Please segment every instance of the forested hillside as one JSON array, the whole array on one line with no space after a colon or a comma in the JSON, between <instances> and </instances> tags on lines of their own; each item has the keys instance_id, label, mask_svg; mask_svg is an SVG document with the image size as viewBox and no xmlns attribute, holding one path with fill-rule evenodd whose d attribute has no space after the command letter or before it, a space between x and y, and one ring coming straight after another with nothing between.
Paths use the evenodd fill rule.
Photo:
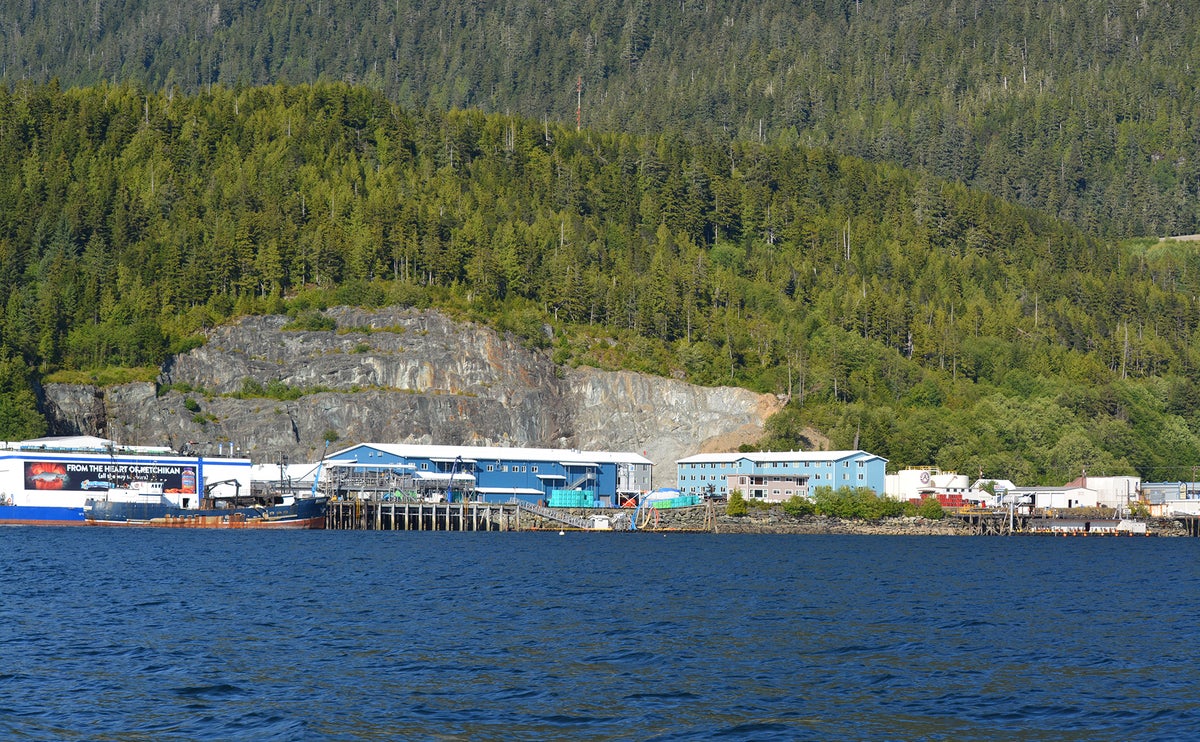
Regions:
<instances>
[{"instance_id":1,"label":"forested hillside","mask_svg":"<svg viewBox=\"0 0 1200 742\"><path fill-rule=\"evenodd\" d=\"M771 447L807 446L800 431L814 425L841 447L867 447L900 466L929 464L1027 481L1064 481L1085 466L1094 474L1136 471L1149 478L1176 476L1200 456L1198 405L1200 261L1191 243L1150 241L1116 247L1034 212L948 182L820 149L763 144L701 132L690 138L581 131L508 115L402 109L368 88L339 85L213 89L193 96L106 85L72 90L25 84L0 91L0 286L6 301L0 326L0 401L8 438L39 432L22 368L46 374L159 364L169 352L191 347L199 330L239 313L290 311L301 327L322 322L311 310L335 303L432 305L515 332L564 362L636 368L707 384L736 384L792 396L790 408L772 423Z\"/></svg>"},{"instance_id":2,"label":"forested hillside","mask_svg":"<svg viewBox=\"0 0 1200 742\"><path fill-rule=\"evenodd\" d=\"M228 87L327 80L367 85L403 106L464 107L574 124L577 80L583 80L583 123L590 128L646 134L669 128L700 130L738 140L816 146L927 171L1048 212L1099 235L1154 236L1198 232L1200 159L1197 155L1200 4L1135 0L765 0L753 3L718 0L484 3L477 0L325 0L179 3L162 0L63 0L54 3L23 0L0 10L0 73L5 81L57 79L65 86L121 81L189 94L219 83Z\"/></svg>"}]
</instances>

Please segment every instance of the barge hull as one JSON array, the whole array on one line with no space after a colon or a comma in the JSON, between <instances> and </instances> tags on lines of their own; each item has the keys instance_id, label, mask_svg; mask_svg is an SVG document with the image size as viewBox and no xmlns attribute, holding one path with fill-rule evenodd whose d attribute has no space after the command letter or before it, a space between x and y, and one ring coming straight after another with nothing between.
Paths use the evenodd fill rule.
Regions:
<instances>
[{"instance_id":1,"label":"barge hull","mask_svg":"<svg viewBox=\"0 0 1200 742\"><path fill-rule=\"evenodd\" d=\"M263 507L246 507L223 509L189 509L166 506L96 500L88 502L84 509L87 524L98 526L223 529L269 529L316 530L325 528L326 501L322 499L309 500L299 500L295 504Z\"/></svg>"},{"instance_id":2,"label":"barge hull","mask_svg":"<svg viewBox=\"0 0 1200 742\"><path fill-rule=\"evenodd\" d=\"M40 506L12 505L2 505L0 509L0 525L51 526L72 526L87 525L82 507Z\"/></svg>"}]
</instances>

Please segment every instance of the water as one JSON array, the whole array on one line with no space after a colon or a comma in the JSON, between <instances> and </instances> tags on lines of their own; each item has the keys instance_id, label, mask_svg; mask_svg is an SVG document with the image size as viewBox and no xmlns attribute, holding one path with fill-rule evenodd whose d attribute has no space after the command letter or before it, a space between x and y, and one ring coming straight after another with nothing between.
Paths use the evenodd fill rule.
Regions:
<instances>
[{"instance_id":1,"label":"water","mask_svg":"<svg viewBox=\"0 0 1200 742\"><path fill-rule=\"evenodd\" d=\"M1195 647L1200 588L1195 566L1200 540L587 534L286 532L207 532L72 528L10 528L0 532L0 738L118 740L223 739L655 739L1074 740L1180 739L1200 736L1200 654Z\"/></svg>"}]
</instances>

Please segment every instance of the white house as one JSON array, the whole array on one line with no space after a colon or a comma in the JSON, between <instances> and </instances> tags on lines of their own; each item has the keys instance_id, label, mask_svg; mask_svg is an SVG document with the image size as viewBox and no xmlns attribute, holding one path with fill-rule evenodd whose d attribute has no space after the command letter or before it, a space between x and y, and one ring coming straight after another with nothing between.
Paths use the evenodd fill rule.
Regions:
<instances>
[{"instance_id":1,"label":"white house","mask_svg":"<svg viewBox=\"0 0 1200 742\"><path fill-rule=\"evenodd\" d=\"M983 506L999 506L1003 501L1004 495L1016 487L1012 481L1004 479L979 479L972 485L968 494L964 495L964 500Z\"/></svg>"}]
</instances>

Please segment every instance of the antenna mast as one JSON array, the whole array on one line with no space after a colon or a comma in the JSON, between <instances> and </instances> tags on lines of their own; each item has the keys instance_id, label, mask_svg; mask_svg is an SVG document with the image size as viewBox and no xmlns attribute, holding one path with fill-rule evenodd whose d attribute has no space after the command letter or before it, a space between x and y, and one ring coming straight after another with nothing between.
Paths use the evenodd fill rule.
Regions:
<instances>
[{"instance_id":1,"label":"antenna mast","mask_svg":"<svg viewBox=\"0 0 1200 742\"><path fill-rule=\"evenodd\" d=\"M576 128L577 132L580 131L581 125L581 101L582 81L581 74L577 78L577 91Z\"/></svg>"}]
</instances>

